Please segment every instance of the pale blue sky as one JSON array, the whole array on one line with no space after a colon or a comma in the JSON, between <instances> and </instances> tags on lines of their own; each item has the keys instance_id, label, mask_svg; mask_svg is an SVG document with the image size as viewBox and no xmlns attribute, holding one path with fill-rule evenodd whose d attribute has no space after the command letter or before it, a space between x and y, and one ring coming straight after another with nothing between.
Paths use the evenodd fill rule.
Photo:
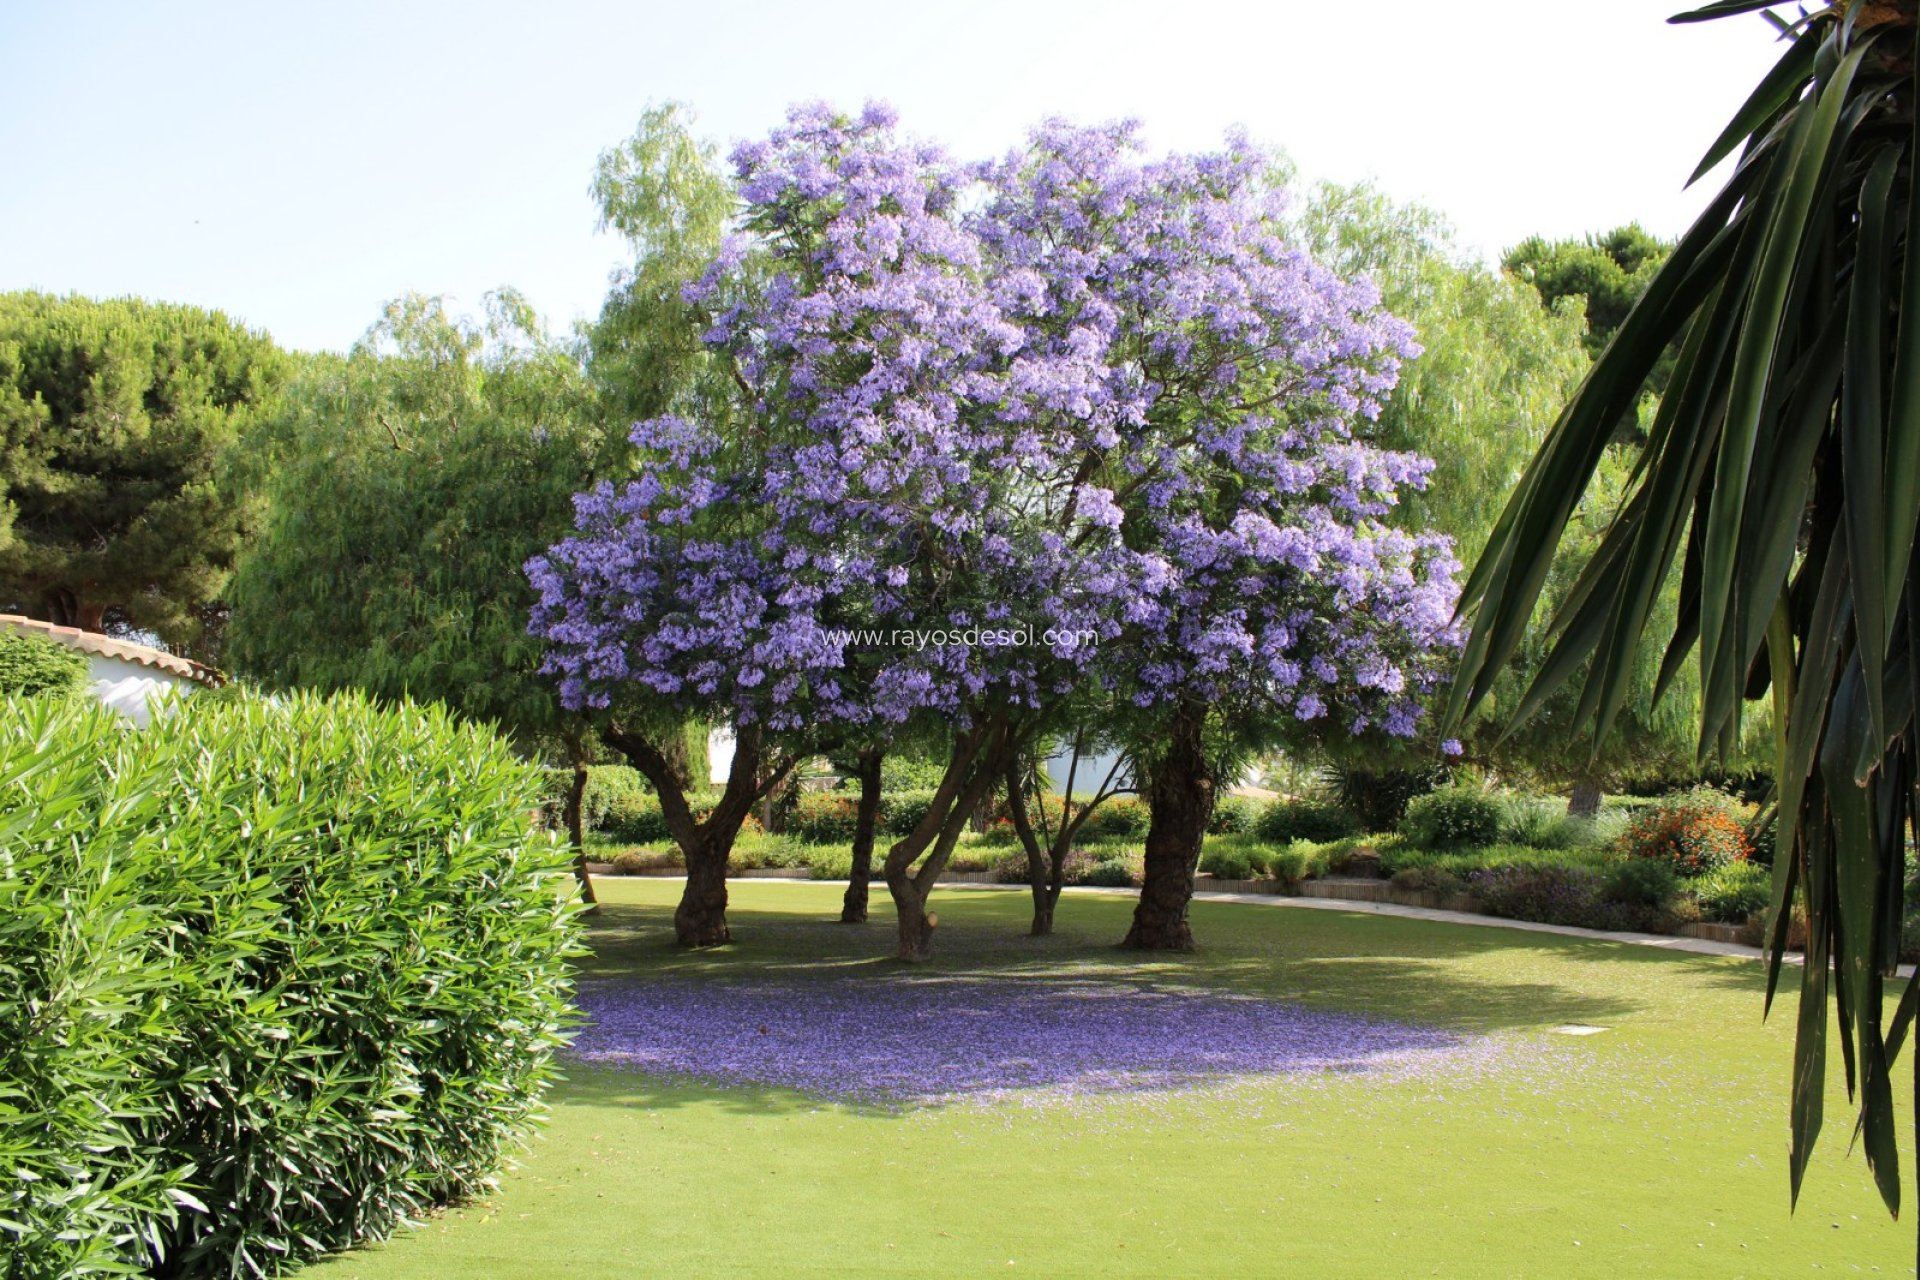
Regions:
<instances>
[{"instance_id":1,"label":"pale blue sky","mask_svg":"<svg viewBox=\"0 0 1920 1280\"><path fill-rule=\"evenodd\" d=\"M1398 198L1423 200L1451 216L1467 242L1491 254L1533 231L1570 235L1636 218L1665 235L1681 231L1713 185L1680 192L1694 162L1779 50L1757 17L1675 29L1661 21L1681 0L1559 0L1473 5L1422 0L1121 3L979 0L968 3L741 3L121 4L0 2L0 287L140 295L221 308L294 347L347 347L389 299L410 290L448 295L465 310L498 283L520 287L557 328L595 313L622 246L597 231L587 188L595 155L626 135L649 102L683 100L721 143L766 131L793 100L894 101L907 128L967 156L1002 152L1043 116L1140 117L1158 148L1210 147L1234 123L1291 153L1308 178L1375 179Z\"/></svg>"}]
</instances>

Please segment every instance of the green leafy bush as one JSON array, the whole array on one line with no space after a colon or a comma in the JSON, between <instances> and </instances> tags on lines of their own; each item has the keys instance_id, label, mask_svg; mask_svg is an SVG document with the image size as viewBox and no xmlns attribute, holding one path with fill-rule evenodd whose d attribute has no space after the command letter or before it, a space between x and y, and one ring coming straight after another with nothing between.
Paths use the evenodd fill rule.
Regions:
<instances>
[{"instance_id":1,"label":"green leafy bush","mask_svg":"<svg viewBox=\"0 0 1920 1280\"><path fill-rule=\"evenodd\" d=\"M1409 805L1400 826L1401 835L1416 846L1431 849L1450 849L1493 844L1499 841L1503 817L1501 805L1496 799L1471 786L1452 786L1415 798Z\"/></svg>"},{"instance_id":2,"label":"green leafy bush","mask_svg":"<svg viewBox=\"0 0 1920 1280\"><path fill-rule=\"evenodd\" d=\"M1686 886L1699 902L1703 918L1725 923L1744 923L1752 916L1765 910L1771 902L1771 871L1754 863L1736 861L1715 869L1688 882Z\"/></svg>"},{"instance_id":3,"label":"green leafy bush","mask_svg":"<svg viewBox=\"0 0 1920 1280\"><path fill-rule=\"evenodd\" d=\"M274 1272L299 1259L387 1234L398 1223L482 1188L537 1116L568 1015L568 957L577 949L567 847L533 828L541 778L489 730L455 722L443 710L294 695L282 702L187 700L177 714L141 731L85 701L11 700L0 711L0 1074L7 1100L0 1107L0 1254L16 1279L146 1270L187 1277Z\"/></svg>"},{"instance_id":4,"label":"green leafy bush","mask_svg":"<svg viewBox=\"0 0 1920 1280\"><path fill-rule=\"evenodd\" d=\"M1599 824L1592 818L1566 814L1564 803L1520 796L1508 799L1503 805L1500 841L1507 843L1543 849L1564 849L1586 847L1600 842Z\"/></svg>"},{"instance_id":5,"label":"green leafy bush","mask_svg":"<svg viewBox=\"0 0 1920 1280\"><path fill-rule=\"evenodd\" d=\"M1098 859L1081 877L1079 883L1090 886L1103 887L1130 887L1139 883L1138 875L1129 861L1123 858Z\"/></svg>"},{"instance_id":6,"label":"green leafy bush","mask_svg":"<svg viewBox=\"0 0 1920 1280\"><path fill-rule=\"evenodd\" d=\"M1124 839L1137 838L1144 835L1148 827L1150 812L1145 802L1135 796L1121 795L1105 800L1089 814L1077 834L1089 840Z\"/></svg>"},{"instance_id":7,"label":"green leafy bush","mask_svg":"<svg viewBox=\"0 0 1920 1280\"><path fill-rule=\"evenodd\" d=\"M888 792L883 789L880 822L887 834L898 837L909 835L931 808L936 792L932 789L914 789L897 792Z\"/></svg>"},{"instance_id":8,"label":"green leafy bush","mask_svg":"<svg viewBox=\"0 0 1920 1280\"><path fill-rule=\"evenodd\" d=\"M883 792L926 791L930 792L938 788L946 772L947 762L943 759L925 759L903 754L888 754L882 758L881 773Z\"/></svg>"},{"instance_id":9,"label":"green leafy bush","mask_svg":"<svg viewBox=\"0 0 1920 1280\"><path fill-rule=\"evenodd\" d=\"M1605 875L1603 894L1608 901L1622 904L1658 907L1668 903L1679 891L1679 880L1670 867L1662 862L1642 859L1630 859L1610 866Z\"/></svg>"},{"instance_id":10,"label":"green leafy bush","mask_svg":"<svg viewBox=\"0 0 1920 1280\"><path fill-rule=\"evenodd\" d=\"M662 844L672 840L656 795L648 785L634 790L615 790L608 795L606 808L598 829L611 840L626 844ZM695 792L687 797L689 808L696 821L709 815L717 802L715 796ZM761 828L757 819L749 814L743 824L742 833L758 832Z\"/></svg>"},{"instance_id":11,"label":"green leafy bush","mask_svg":"<svg viewBox=\"0 0 1920 1280\"><path fill-rule=\"evenodd\" d=\"M41 696L71 697L86 692L90 685L89 663L82 654L43 637L0 628L0 696Z\"/></svg>"},{"instance_id":12,"label":"green leafy bush","mask_svg":"<svg viewBox=\"0 0 1920 1280\"><path fill-rule=\"evenodd\" d=\"M1217 798L1206 830L1209 835L1230 835L1251 834L1255 829L1265 806L1255 798L1224 793Z\"/></svg>"},{"instance_id":13,"label":"green leafy bush","mask_svg":"<svg viewBox=\"0 0 1920 1280\"><path fill-rule=\"evenodd\" d=\"M1417 891L1456 894L1466 890L1466 883L1457 875L1443 867L1432 865L1418 865L1403 868L1392 875L1391 882L1395 888Z\"/></svg>"},{"instance_id":14,"label":"green leafy bush","mask_svg":"<svg viewBox=\"0 0 1920 1280\"><path fill-rule=\"evenodd\" d=\"M598 765L589 767L587 784L582 797L582 820L585 827L595 830L603 829L610 815L617 806L625 808L653 799L650 786L636 769L625 765Z\"/></svg>"},{"instance_id":15,"label":"green leafy bush","mask_svg":"<svg viewBox=\"0 0 1920 1280\"><path fill-rule=\"evenodd\" d=\"M850 844L856 830L858 805L857 797L842 791L804 792L798 795L786 820L786 831L795 838L808 843L827 845Z\"/></svg>"},{"instance_id":16,"label":"green leafy bush","mask_svg":"<svg viewBox=\"0 0 1920 1280\"><path fill-rule=\"evenodd\" d=\"M1610 900L1606 893L1607 877L1596 869L1574 865L1537 865L1487 868L1475 871L1468 877L1468 887L1487 913L1508 918L1613 931L1671 932L1677 920L1666 907Z\"/></svg>"},{"instance_id":17,"label":"green leafy bush","mask_svg":"<svg viewBox=\"0 0 1920 1280\"><path fill-rule=\"evenodd\" d=\"M1249 852L1241 849L1210 849L1202 855L1199 869L1221 880L1237 880L1253 878L1254 873L1253 861Z\"/></svg>"},{"instance_id":18,"label":"green leafy bush","mask_svg":"<svg viewBox=\"0 0 1920 1280\"><path fill-rule=\"evenodd\" d=\"M1267 807L1257 820L1256 833L1261 841L1274 845L1285 845L1297 840L1328 842L1359 834L1359 825L1352 814L1337 806L1306 801L1278 801Z\"/></svg>"},{"instance_id":19,"label":"green leafy bush","mask_svg":"<svg viewBox=\"0 0 1920 1280\"><path fill-rule=\"evenodd\" d=\"M1634 812L1619 846L1629 858L1662 862L1680 876L1697 876L1749 858L1752 851L1746 836L1745 825L1733 800L1709 788L1697 788L1662 800L1659 804Z\"/></svg>"}]
</instances>

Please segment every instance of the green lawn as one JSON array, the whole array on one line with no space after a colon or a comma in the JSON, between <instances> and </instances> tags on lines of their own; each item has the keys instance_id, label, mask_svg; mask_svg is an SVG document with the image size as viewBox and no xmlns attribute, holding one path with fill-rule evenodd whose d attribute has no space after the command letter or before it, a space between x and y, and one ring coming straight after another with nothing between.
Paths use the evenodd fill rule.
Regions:
<instances>
[{"instance_id":1,"label":"green lawn","mask_svg":"<svg viewBox=\"0 0 1920 1280\"><path fill-rule=\"evenodd\" d=\"M552 1124L493 1197L451 1213L392 1243L323 1263L325 1277L545 1277L1024 1274L1046 1276L1761 1276L1907 1273L1914 1231L1887 1219L1860 1158L1844 1153L1851 1119L1836 1083L1825 1136L1798 1213L1787 1213L1785 1098L1793 998L1761 1024L1759 966L1749 962L1520 932L1281 907L1201 903L1194 912L1201 954L1148 960L1112 950L1132 903L1124 898L1069 894L1055 938L1007 942L1024 929L1024 894L958 890L939 895L942 972L1160 981L1225 989L1500 1037L1507 1066L1443 1081L1320 1074L1074 1104L966 1103L912 1112L827 1104L806 1095L666 1081L627 1071L575 1068L556 1096ZM695 955L672 950L666 926L677 883L606 879L589 975L730 976L754 971L818 981L891 982L888 908L863 930L831 924L840 889L804 883L738 883L733 892L734 947ZM1581 1039L1546 1031L1566 1022L1607 1026Z\"/></svg>"}]
</instances>

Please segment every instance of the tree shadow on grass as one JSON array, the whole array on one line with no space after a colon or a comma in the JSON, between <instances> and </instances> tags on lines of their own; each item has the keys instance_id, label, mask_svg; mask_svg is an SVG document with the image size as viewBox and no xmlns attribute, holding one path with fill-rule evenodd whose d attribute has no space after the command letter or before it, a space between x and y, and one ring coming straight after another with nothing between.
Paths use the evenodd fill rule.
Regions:
<instances>
[{"instance_id":1,"label":"tree shadow on grass","mask_svg":"<svg viewBox=\"0 0 1920 1280\"><path fill-rule=\"evenodd\" d=\"M1041 980L1102 980L1173 984L1409 1020L1456 1030L1485 1032L1627 1018L1644 1006L1635 993L1658 972L1759 994L1763 971L1750 962L1548 934L1325 910L1299 910L1243 904L1196 903L1195 924L1202 948L1192 953L1137 952L1116 947L1132 908L1130 898L1083 896L1064 900L1052 936L1028 937L1025 894L951 894L941 906L943 924L932 964L910 968L892 959L893 921L884 902L866 925L845 926L830 916L751 903L733 910L736 941L722 948L687 950L672 946L670 906L611 904L591 932L592 955L580 964L583 981L670 976L725 982L776 975L792 979L893 982L933 973ZM1573 985L1553 971L1570 964L1593 981Z\"/></svg>"},{"instance_id":2,"label":"tree shadow on grass","mask_svg":"<svg viewBox=\"0 0 1920 1280\"><path fill-rule=\"evenodd\" d=\"M579 1096L625 1106L712 1105L759 1115L834 1106L863 1114L898 1115L909 1090L888 1076L890 1062L917 1064L932 1084L911 1106L1036 1088L1113 1092L1300 1071L1364 1071L1407 1054L1444 1053L1493 1033L1536 1031L1561 1023L1620 1024L1646 1009L1645 994L1666 980L1759 993L1761 968L1747 962L1578 938L1348 912L1205 903L1194 908L1202 949L1190 954L1140 953L1115 948L1133 904L1125 898L1083 896L1064 901L1053 936L1027 937L1024 894L949 895L934 963L910 968L892 960L893 922L884 901L864 926L837 923L837 895L792 900L764 892L735 898L735 943L694 952L672 946L670 904L611 902L590 930L593 954L581 964L582 992L594 1019L575 1056ZM1346 1035L1376 1038L1356 1049Z\"/></svg>"}]
</instances>

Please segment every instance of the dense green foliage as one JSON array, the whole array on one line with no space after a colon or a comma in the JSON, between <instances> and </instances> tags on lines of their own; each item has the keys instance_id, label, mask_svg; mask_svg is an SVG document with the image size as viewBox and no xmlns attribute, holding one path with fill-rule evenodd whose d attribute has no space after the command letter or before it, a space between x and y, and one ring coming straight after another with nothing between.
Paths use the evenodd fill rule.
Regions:
<instances>
[{"instance_id":1,"label":"dense green foliage","mask_svg":"<svg viewBox=\"0 0 1920 1280\"><path fill-rule=\"evenodd\" d=\"M0 703L0 1159L9 1172L0 1195L0 1248L10 1280L44 1280L147 1266L182 1277L273 1272L292 1260L384 1235L404 1220L483 1188L539 1111L567 1013L573 938L565 852L531 828L539 777L493 735L435 711L296 695L282 701L197 698L145 731L88 702L20 699Z\"/></svg>"},{"instance_id":2,"label":"dense green foliage","mask_svg":"<svg viewBox=\"0 0 1920 1280\"><path fill-rule=\"evenodd\" d=\"M1767 868L1748 862L1731 862L1694 879L1687 886L1698 899L1703 919L1727 923L1743 923L1765 910L1770 899L1771 873Z\"/></svg>"},{"instance_id":3,"label":"dense green foliage","mask_svg":"<svg viewBox=\"0 0 1920 1280\"><path fill-rule=\"evenodd\" d=\"M1479 555L1523 470L1590 366L1591 335L1580 307L1584 291L1556 286L1578 280L1602 298L1601 319L1637 296L1661 249L1631 229L1596 239L1635 264L1610 293L1578 273L1539 266L1528 281L1490 270L1459 248L1444 218L1416 205L1396 205L1371 186L1321 187L1302 220L1302 236L1319 257L1346 274L1368 273L1380 284L1387 307L1415 324L1424 352L1405 368L1373 431L1383 445L1425 453L1437 462L1427 490L1402 496L1401 518L1447 532L1465 562ZM1546 622L1572 591L1582 559L1612 523L1618 495L1634 464L1635 447L1623 444L1604 459L1601 485L1582 502L1522 649L1486 702L1486 714L1463 733L1472 759L1550 786L1620 783L1636 772L1686 776L1694 689L1684 680L1662 702L1653 698L1660 656L1651 652L1639 663L1624 711L1596 759L1567 752L1563 745L1579 706L1575 691L1535 708L1517 731L1509 716L1547 656ZM1410 792L1391 787L1379 793L1380 813L1343 792L1340 798L1372 829L1392 829ZM1423 771L1428 765L1398 763L1365 749L1350 766L1370 776ZM1676 591L1671 587L1655 606L1661 618L1674 618ZM1576 247L1543 245L1513 266Z\"/></svg>"},{"instance_id":4,"label":"dense green foliage","mask_svg":"<svg viewBox=\"0 0 1920 1280\"><path fill-rule=\"evenodd\" d=\"M1253 831L1264 806L1261 802L1250 797L1230 794L1217 797L1207 828L1208 835L1246 834Z\"/></svg>"},{"instance_id":5,"label":"dense green foliage","mask_svg":"<svg viewBox=\"0 0 1920 1280\"><path fill-rule=\"evenodd\" d=\"M1358 834L1359 826L1353 815L1338 806L1304 800L1280 800L1271 804L1259 814L1254 830L1262 841L1272 844L1285 844L1297 840L1324 842Z\"/></svg>"},{"instance_id":6,"label":"dense green foliage","mask_svg":"<svg viewBox=\"0 0 1920 1280\"><path fill-rule=\"evenodd\" d=\"M715 383L728 375L700 340L704 325L682 294L682 285L701 274L717 248L734 206L734 196L711 145L692 134L690 112L674 103L648 108L630 137L599 155L592 187L603 227L624 237L633 253L632 263L616 271L599 317L589 330L590 367L607 420L623 424L697 406L715 409L723 402Z\"/></svg>"},{"instance_id":7,"label":"dense green foliage","mask_svg":"<svg viewBox=\"0 0 1920 1280\"><path fill-rule=\"evenodd\" d=\"M1671 245L1632 223L1606 232L1568 240L1552 240L1531 236L1505 254L1503 269L1534 287L1547 305L1554 308L1563 298L1576 300L1587 326L1585 345L1596 357L1612 338L1671 251Z\"/></svg>"},{"instance_id":8,"label":"dense green foliage","mask_svg":"<svg viewBox=\"0 0 1920 1280\"><path fill-rule=\"evenodd\" d=\"M0 695L41 695L68 696L84 692L89 686L89 665L87 659L78 652L48 639L7 629L0 629Z\"/></svg>"},{"instance_id":9,"label":"dense green foliage","mask_svg":"<svg viewBox=\"0 0 1920 1280\"><path fill-rule=\"evenodd\" d=\"M216 603L252 512L226 471L230 449L275 404L285 359L267 338L216 313L179 305L14 292L0 296L0 506L11 518L11 536L0 518L0 609L94 630L129 625L184 645L199 639L205 614Z\"/></svg>"},{"instance_id":10,"label":"dense green foliage","mask_svg":"<svg viewBox=\"0 0 1920 1280\"><path fill-rule=\"evenodd\" d=\"M1473 786L1460 784L1417 797L1409 805L1400 827L1401 834L1416 847L1439 849L1493 844L1500 838L1504 815L1500 800Z\"/></svg>"},{"instance_id":11,"label":"dense green foliage","mask_svg":"<svg viewBox=\"0 0 1920 1280\"><path fill-rule=\"evenodd\" d=\"M472 717L497 722L524 744L567 727L550 687L537 673L542 649L526 632L533 595L519 567L570 524L572 494L587 484L600 438L583 369L574 352L547 339L523 301L506 292L492 296L484 325L450 317L436 298L397 301L347 358L309 361L287 397L286 420L277 424L267 526L240 562L231 587L230 659L238 669L274 687L363 690L381 697L439 700Z\"/></svg>"}]
</instances>

